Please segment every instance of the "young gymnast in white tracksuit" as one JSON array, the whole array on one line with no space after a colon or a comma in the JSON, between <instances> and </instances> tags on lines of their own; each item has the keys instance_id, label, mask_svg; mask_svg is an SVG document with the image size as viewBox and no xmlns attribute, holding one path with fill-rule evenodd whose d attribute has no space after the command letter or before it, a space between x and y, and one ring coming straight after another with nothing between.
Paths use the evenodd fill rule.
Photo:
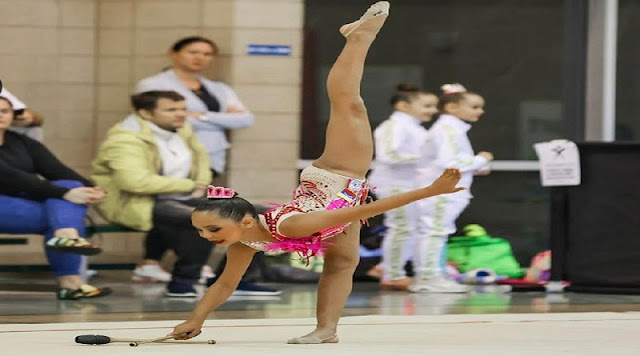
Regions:
<instances>
[{"instance_id":1,"label":"young gymnast in white tracksuit","mask_svg":"<svg viewBox=\"0 0 640 356\"><path fill-rule=\"evenodd\" d=\"M371 185L376 188L376 197L383 198L409 191L423 185L416 181L417 165L421 153L421 149L427 138L427 131L421 124L432 119L433 115L437 113L437 96L423 91L410 84L400 84L390 101L394 110L391 116L377 127L374 133L376 156L373 169L369 177ZM418 220L417 206L413 203L384 213L384 224L387 228L382 245L382 263L383 275L381 279L381 288L406 290L412 281L406 275L404 266L411 257L411 245L415 238Z\"/></svg>"},{"instance_id":2,"label":"young gymnast in white tracksuit","mask_svg":"<svg viewBox=\"0 0 640 356\"><path fill-rule=\"evenodd\" d=\"M489 174L488 163L494 158L490 152L480 152L475 155L467 135L472 123L477 121L484 112L484 100L480 95L468 92L459 84L442 86L444 93L439 99L438 108L441 114L429 131L429 139L422 147L422 156L418 164L417 184L427 184L437 178L446 167L456 167L462 172L461 185L470 189L474 175ZM455 221L464 210L472 197L469 189L453 194L417 202L420 212L418 227L418 238L414 247L414 268L416 275L409 289L414 292L457 293L467 292L470 288L445 278L443 268L446 257L445 246L448 236L456 231Z\"/></svg>"}]
</instances>

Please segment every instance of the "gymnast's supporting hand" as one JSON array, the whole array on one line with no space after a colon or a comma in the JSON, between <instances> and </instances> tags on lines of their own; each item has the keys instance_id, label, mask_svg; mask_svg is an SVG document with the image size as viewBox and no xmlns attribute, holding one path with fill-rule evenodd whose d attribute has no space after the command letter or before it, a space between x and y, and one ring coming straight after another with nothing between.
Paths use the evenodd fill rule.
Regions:
<instances>
[{"instance_id":1,"label":"gymnast's supporting hand","mask_svg":"<svg viewBox=\"0 0 640 356\"><path fill-rule=\"evenodd\" d=\"M174 328L173 332L168 335L174 336L175 340L187 340L199 335L201 332L201 328L203 323L198 321L192 320L188 320L178 325Z\"/></svg>"}]
</instances>

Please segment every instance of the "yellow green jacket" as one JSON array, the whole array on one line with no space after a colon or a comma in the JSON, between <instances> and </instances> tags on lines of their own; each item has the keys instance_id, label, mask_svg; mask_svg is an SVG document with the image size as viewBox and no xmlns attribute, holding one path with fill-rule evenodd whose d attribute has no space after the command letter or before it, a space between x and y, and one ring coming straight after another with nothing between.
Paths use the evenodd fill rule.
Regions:
<instances>
[{"instance_id":1,"label":"yellow green jacket","mask_svg":"<svg viewBox=\"0 0 640 356\"><path fill-rule=\"evenodd\" d=\"M178 134L183 138L192 152L193 161L189 178L182 179L162 176L162 161L151 130L144 120L137 115L133 114L110 129L92 164L92 180L99 186L106 190L107 194L102 202L96 206L98 211L111 222L123 225L136 230L147 231L152 228L152 213L155 196L161 194L190 193L197 184L207 185L212 180L208 155L198 140L189 124L178 130Z\"/></svg>"}]
</instances>

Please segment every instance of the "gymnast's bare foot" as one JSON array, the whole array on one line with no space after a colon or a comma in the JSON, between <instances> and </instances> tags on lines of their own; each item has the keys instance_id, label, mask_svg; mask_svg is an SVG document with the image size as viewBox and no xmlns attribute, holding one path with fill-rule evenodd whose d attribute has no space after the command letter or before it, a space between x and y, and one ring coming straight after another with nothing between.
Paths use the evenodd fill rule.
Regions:
<instances>
[{"instance_id":1,"label":"gymnast's bare foot","mask_svg":"<svg viewBox=\"0 0 640 356\"><path fill-rule=\"evenodd\" d=\"M342 26L339 31L343 36L347 38L354 34L361 34L372 35L375 37L383 25L389 14L390 3L386 1L379 1L371 6L361 17L359 20Z\"/></svg>"}]
</instances>

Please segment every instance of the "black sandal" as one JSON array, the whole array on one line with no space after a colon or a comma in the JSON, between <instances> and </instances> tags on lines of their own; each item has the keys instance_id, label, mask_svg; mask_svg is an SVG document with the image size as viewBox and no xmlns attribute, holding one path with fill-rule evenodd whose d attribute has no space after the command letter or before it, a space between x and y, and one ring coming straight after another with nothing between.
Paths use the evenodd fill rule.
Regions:
<instances>
[{"instance_id":1,"label":"black sandal","mask_svg":"<svg viewBox=\"0 0 640 356\"><path fill-rule=\"evenodd\" d=\"M101 252L102 250L99 246L89 243L86 239L82 238L73 239L61 237L54 237L49 240L45 243L45 248L49 250L63 252L79 254L89 256L95 255Z\"/></svg>"},{"instance_id":2,"label":"black sandal","mask_svg":"<svg viewBox=\"0 0 640 356\"><path fill-rule=\"evenodd\" d=\"M77 289L62 288L58 289L57 294L57 300L76 300L86 298L94 298L106 296L112 293L112 289L107 287L103 288L99 288L86 284L84 284Z\"/></svg>"}]
</instances>

